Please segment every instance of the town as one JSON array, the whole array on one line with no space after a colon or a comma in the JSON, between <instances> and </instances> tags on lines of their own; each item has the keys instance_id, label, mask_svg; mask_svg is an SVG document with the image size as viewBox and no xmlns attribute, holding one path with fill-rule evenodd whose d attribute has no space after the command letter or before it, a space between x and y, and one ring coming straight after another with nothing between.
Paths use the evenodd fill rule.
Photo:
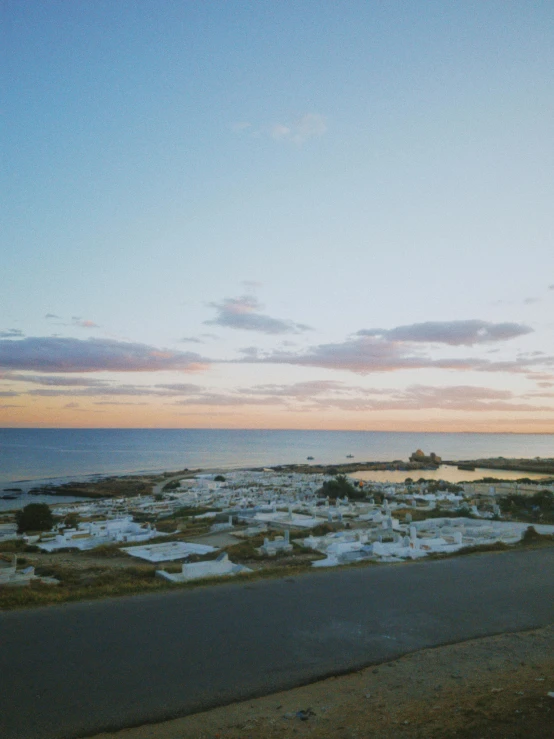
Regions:
<instances>
[{"instance_id":1,"label":"town","mask_svg":"<svg viewBox=\"0 0 554 739\"><path fill-rule=\"evenodd\" d=\"M293 466L275 468L169 474L159 476L144 495L145 484L137 486L139 493L56 505L31 504L19 512L4 513L0 518L0 596L16 586L27 586L34 595L23 602L40 603L58 599L122 593L237 575L266 576L311 568L325 568L364 563L370 564L397 563L526 544L554 543L554 482L550 478L543 481L486 481L455 484L442 481L406 478L402 483L363 481L352 475L299 471ZM7 607L21 601L7 596Z\"/></svg>"}]
</instances>

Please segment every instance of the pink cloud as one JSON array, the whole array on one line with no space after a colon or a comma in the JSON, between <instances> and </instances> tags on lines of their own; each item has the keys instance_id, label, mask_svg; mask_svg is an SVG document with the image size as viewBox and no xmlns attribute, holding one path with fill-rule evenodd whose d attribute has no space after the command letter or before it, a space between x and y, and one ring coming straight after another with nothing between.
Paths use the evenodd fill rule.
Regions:
<instances>
[{"instance_id":1,"label":"pink cloud","mask_svg":"<svg viewBox=\"0 0 554 739\"><path fill-rule=\"evenodd\" d=\"M62 373L107 371L124 372L145 372L163 370L197 371L206 368L210 362L196 353L165 350L139 343L125 342L108 339L90 338L86 340L58 337L30 337L19 340L0 340L0 367L12 370L28 370L42 372L58 372Z\"/></svg>"}]
</instances>

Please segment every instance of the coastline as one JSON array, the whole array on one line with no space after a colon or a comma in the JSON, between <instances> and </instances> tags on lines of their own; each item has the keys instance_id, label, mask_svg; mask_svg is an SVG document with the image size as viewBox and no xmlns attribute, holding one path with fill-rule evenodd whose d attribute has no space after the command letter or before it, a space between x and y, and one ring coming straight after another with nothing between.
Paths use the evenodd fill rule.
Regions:
<instances>
[{"instance_id":1,"label":"coastline","mask_svg":"<svg viewBox=\"0 0 554 739\"><path fill-rule=\"evenodd\" d=\"M88 484L101 483L106 480L129 478L149 478L167 476L177 476L182 472L186 474L212 474L263 469L286 470L308 474L352 474L359 471L392 472L405 472L408 477L412 472L421 477L448 468L456 468L466 472L473 471L464 468L468 466L483 471L489 470L533 473L533 479L554 478L554 458L540 462L527 458L479 458L466 460L443 460L439 466L430 466L399 460L386 461L310 463L284 462L262 466L250 464L220 465L213 467L186 468L172 471L166 468L148 469L134 469L111 473L99 472L71 475L17 479L0 482L1 488L19 487L24 491L34 488L56 488L73 483Z\"/></svg>"},{"instance_id":2,"label":"coastline","mask_svg":"<svg viewBox=\"0 0 554 739\"><path fill-rule=\"evenodd\" d=\"M314 457L314 462L323 465L336 465L348 462L347 456L353 454L353 462L372 460L376 462L405 459L417 448L436 452L447 460L490 458L497 456L534 458L551 456L554 445L554 435L474 433L467 432L431 433L347 431L168 429L0 429L0 454L2 461L0 488L24 484L41 484L80 479L101 475L159 474L169 469L221 467L235 469L275 466L281 464L305 464L308 457Z\"/></svg>"},{"instance_id":3,"label":"coastline","mask_svg":"<svg viewBox=\"0 0 554 739\"><path fill-rule=\"evenodd\" d=\"M480 480L515 481L526 478L534 482L547 484L554 480L554 459L544 460L538 464L544 467L544 471L537 471L537 460L516 458L490 459L460 460L444 460L439 467L427 467L400 460L365 462L342 462L327 464L285 463L268 467L277 470L286 470L308 474L345 474L355 478L377 482L401 482L407 477L441 480L452 483L473 482ZM238 465L230 465L168 472L162 469L147 471L140 469L119 474L98 473L29 479L0 484L0 514L23 508L28 503L39 502L54 505L101 498L96 489L111 484L117 489L125 488L126 482L130 480L157 481L166 478L178 479L182 472L182 477L194 474L224 474L232 472L265 469L254 465ZM11 499L4 499L7 494ZM15 489L17 493L8 492Z\"/></svg>"}]
</instances>

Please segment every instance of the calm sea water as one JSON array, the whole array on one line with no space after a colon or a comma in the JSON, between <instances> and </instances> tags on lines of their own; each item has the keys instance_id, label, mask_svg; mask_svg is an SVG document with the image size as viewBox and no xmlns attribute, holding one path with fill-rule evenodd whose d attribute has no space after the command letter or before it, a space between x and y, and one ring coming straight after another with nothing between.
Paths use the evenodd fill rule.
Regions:
<instances>
[{"instance_id":1,"label":"calm sea water","mask_svg":"<svg viewBox=\"0 0 554 739\"><path fill-rule=\"evenodd\" d=\"M26 487L32 481L75 479L93 475L125 474L135 472L175 470L186 467L193 468L262 466L304 462L308 456L314 456L314 462L329 463L345 462L348 454L354 455L354 461L386 461L394 459L406 459L419 447L427 453L432 451L447 459L467 459L493 456L516 457L554 457L554 435L486 434L456 433L452 434L346 431L231 430L163 429L0 429L0 489L18 481L27 481Z\"/></svg>"}]
</instances>

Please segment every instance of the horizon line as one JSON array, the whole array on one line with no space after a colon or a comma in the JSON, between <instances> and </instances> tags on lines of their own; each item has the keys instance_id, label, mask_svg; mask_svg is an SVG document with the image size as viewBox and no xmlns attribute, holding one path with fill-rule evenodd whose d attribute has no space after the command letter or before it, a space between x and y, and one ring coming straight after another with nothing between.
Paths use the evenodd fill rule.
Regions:
<instances>
[{"instance_id":1,"label":"horizon line","mask_svg":"<svg viewBox=\"0 0 554 739\"><path fill-rule=\"evenodd\" d=\"M268 431L291 432L304 432L311 431L315 432L350 433L383 433L406 434L470 434L493 435L547 435L554 436L554 431L485 431L477 430L473 431L463 430L457 431L447 430L399 430L377 429L349 429L293 428L274 428L246 427L242 428L232 427L176 427L124 426L120 427L116 426L97 427L89 426L0 426L0 431L25 430L25 431L38 430L58 431L65 430L80 431L84 430L97 431L109 431L113 430L124 431L133 431L138 430L149 431L251 431L264 432Z\"/></svg>"}]
</instances>

